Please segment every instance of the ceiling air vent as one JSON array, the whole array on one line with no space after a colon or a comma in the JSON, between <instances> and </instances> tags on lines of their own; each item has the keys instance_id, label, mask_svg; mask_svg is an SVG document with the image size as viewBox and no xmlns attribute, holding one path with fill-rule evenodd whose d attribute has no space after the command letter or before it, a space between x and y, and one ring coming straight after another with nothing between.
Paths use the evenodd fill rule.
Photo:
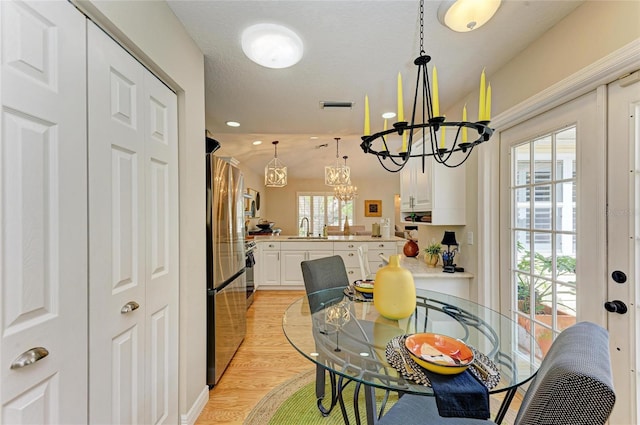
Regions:
<instances>
[{"instance_id":1,"label":"ceiling air vent","mask_svg":"<svg viewBox=\"0 0 640 425\"><path fill-rule=\"evenodd\" d=\"M354 103L355 102L343 101L320 101L320 107L321 109L334 108L352 108Z\"/></svg>"}]
</instances>

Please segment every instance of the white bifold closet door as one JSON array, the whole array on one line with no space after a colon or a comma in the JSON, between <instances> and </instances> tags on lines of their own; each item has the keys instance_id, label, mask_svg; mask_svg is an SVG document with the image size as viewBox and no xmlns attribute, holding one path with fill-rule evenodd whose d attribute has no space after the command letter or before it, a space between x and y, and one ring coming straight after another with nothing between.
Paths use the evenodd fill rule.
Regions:
<instances>
[{"instance_id":1,"label":"white bifold closet door","mask_svg":"<svg viewBox=\"0 0 640 425\"><path fill-rule=\"evenodd\" d=\"M175 94L93 23L88 22L89 234L89 415L91 423L128 424L178 423L178 206L177 171L177 103Z\"/></svg>"},{"instance_id":2,"label":"white bifold closet door","mask_svg":"<svg viewBox=\"0 0 640 425\"><path fill-rule=\"evenodd\" d=\"M87 420L87 189L86 144L86 55L85 18L68 2L29 2L0 0L0 329L0 424L86 424Z\"/></svg>"}]
</instances>

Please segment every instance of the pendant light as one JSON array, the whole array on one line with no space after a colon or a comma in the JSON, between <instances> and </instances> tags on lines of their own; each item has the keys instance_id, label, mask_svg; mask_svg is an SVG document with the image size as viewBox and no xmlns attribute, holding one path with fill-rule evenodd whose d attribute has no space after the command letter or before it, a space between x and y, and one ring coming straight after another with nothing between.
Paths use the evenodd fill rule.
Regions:
<instances>
[{"instance_id":1,"label":"pendant light","mask_svg":"<svg viewBox=\"0 0 640 425\"><path fill-rule=\"evenodd\" d=\"M280 162L277 157L277 147L278 141L273 141L274 149L275 152L274 157L267 165L265 168L265 187L283 187L287 185L287 167Z\"/></svg>"},{"instance_id":2,"label":"pendant light","mask_svg":"<svg viewBox=\"0 0 640 425\"><path fill-rule=\"evenodd\" d=\"M336 142L336 162L334 166L325 166L325 184L330 186L334 186L345 185L350 184L350 168L346 164L346 160L344 165L340 163L339 156L339 146L338 146L340 138L335 138Z\"/></svg>"}]
</instances>

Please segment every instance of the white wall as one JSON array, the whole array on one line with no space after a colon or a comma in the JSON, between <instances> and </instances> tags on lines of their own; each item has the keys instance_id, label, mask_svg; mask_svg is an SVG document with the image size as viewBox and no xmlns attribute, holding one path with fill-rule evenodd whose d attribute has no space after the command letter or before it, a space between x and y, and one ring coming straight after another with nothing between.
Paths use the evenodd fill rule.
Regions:
<instances>
[{"instance_id":1,"label":"white wall","mask_svg":"<svg viewBox=\"0 0 640 425\"><path fill-rule=\"evenodd\" d=\"M492 115L495 117L553 85L569 77L582 69L633 41L640 38L640 1L587 1L525 49L516 57L498 71L486 77L492 86ZM463 245L464 264L467 271L477 274L479 269L478 250L482 244L479 235L480 224L478 220L480 202L478 196L481 192L482 176L489 164L485 161L479 162L479 150L488 149L487 145L480 145L466 163L467 171L466 191L467 223L457 241L466 244L466 232L473 232L475 237L474 246ZM478 93L474 91L446 111L447 116L458 117L465 102L470 117L477 116ZM474 280L471 290L472 298L476 296L479 284ZM494 144L499 143L499 137L495 136L487 143ZM426 229L420 229L421 238ZM494 210L498 212L498 205L494 205Z\"/></svg>"},{"instance_id":2,"label":"white wall","mask_svg":"<svg viewBox=\"0 0 640 425\"><path fill-rule=\"evenodd\" d=\"M395 214L394 209L394 195L399 192L399 178L397 174L390 174L388 178L378 179L369 179L359 182L354 179L353 184L358 187L358 196L355 202L355 222L349 225L364 225L366 230L371 230L372 223L379 222L381 218L391 218L392 228ZM265 188L267 202L264 217L276 223L275 227L282 228L282 235L297 235L299 224L297 220L297 201L296 196L297 192L331 192L333 188L324 184L324 177L317 179L307 179L289 180L287 186L280 188ZM364 204L365 200L382 200L382 217L364 217Z\"/></svg>"},{"instance_id":3,"label":"white wall","mask_svg":"<svg viewBox=\"0 0 640 425\"><path fill-rule=\"evenodd\" d=\"M165 2L155 1L97 1L75 0L75 4L142 61L150 69L166 82L178 95L180 223L180 319L179 407L180 415L186 415L195 404L202 403L202 396L206 394L206 304L205 289L206 285L205 210L204 142L205 138L204 104L204 57Z\"/></svg>"}]
</instances>

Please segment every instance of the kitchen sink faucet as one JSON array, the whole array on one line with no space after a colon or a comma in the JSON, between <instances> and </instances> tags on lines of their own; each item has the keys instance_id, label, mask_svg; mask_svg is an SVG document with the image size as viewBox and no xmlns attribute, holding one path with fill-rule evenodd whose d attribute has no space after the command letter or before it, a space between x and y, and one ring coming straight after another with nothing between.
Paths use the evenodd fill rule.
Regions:
<instances>
[{"instance_id":1,"label":"kitchen sink faucet","mask_svg":"<svg viewBox=\"0 0 640 425\"><path fill-rule=\"evenodd\" d=\"M301 230L304 226L305 220L307 225L305 234L303 235L307 237L310 236L310 230L309 232L310 224L309 220L307 217L303 217L301 220L300 226Z\"/></svg>"}]
</instances>

